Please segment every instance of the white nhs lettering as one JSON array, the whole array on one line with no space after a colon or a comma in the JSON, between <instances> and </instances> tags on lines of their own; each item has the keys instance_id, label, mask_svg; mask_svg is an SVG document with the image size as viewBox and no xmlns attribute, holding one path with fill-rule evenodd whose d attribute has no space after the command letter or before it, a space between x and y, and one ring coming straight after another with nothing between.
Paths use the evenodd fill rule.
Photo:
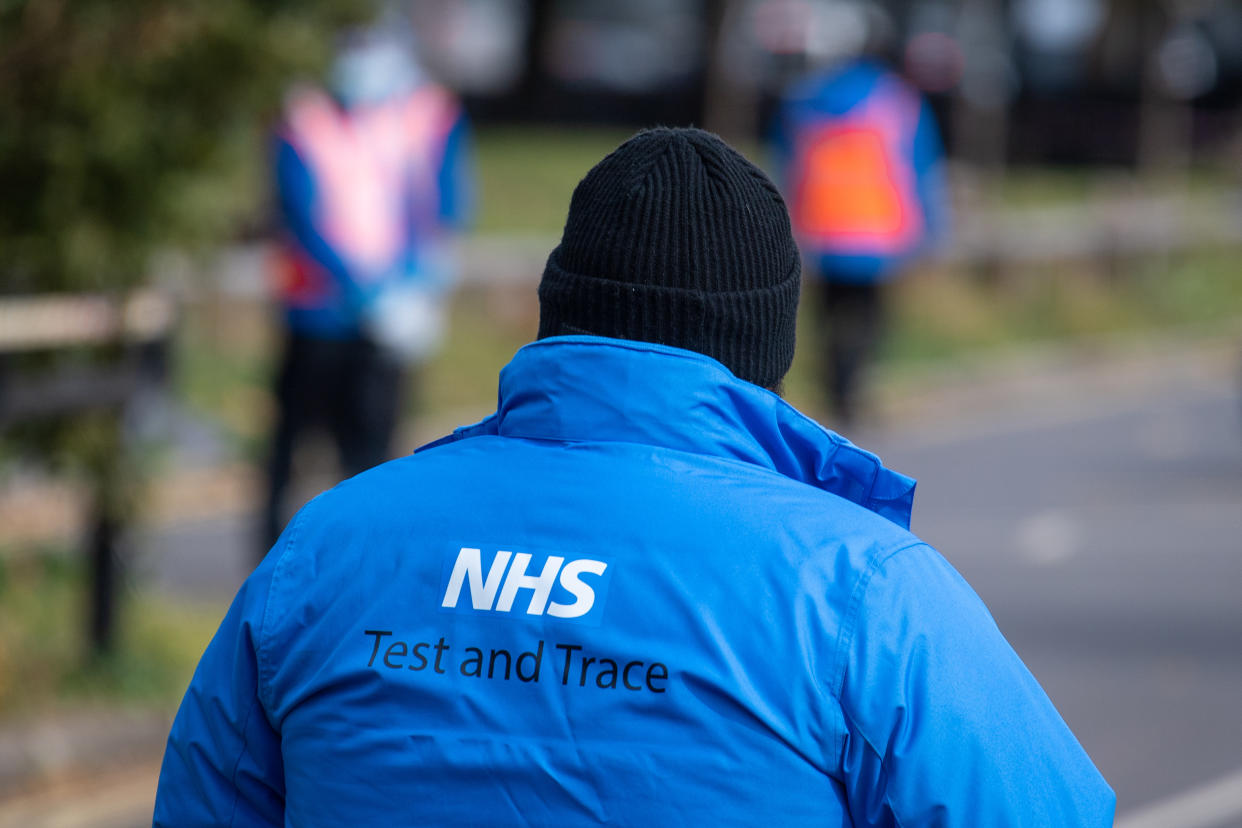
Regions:
<instances>
[{"instance_id":1,"label":"white nhs lettering","mask_svg":"<svg viewBox=\"0 0 1242 828\"><path fill-rule=\"evenodd\" d=\"M446 608L457 608L463 587L468 587L472 609L485 611L510 612L519 592L525 590L532 593L525 612L530 615L549 615L559 618L577 618L587 614L593 607L596 596L593 587L581 579L583 575L601 576L607 568L606 562L590 559L575 559L566 564L564 557L549 555L536 575L527 572L533 555L523 552L515 554L508 551L498 551L484 578L480 549L462 546L456 558L441 605ZM576 599L568 605L548 600L557 582Z\"/></svg>"}]
</instances>

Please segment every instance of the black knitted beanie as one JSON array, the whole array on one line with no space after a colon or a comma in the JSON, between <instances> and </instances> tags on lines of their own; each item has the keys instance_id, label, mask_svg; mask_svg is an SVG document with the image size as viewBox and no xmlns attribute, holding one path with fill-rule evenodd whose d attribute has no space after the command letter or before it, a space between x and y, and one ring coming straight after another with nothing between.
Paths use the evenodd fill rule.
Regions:
<instances>
[{"instance_id":1,"label":"black knitted beanie","mask_svg":"<svg viewBox=\"0 0 1242 828\"><path fill-rule=\"evenodd\" d=\"M641 132L621 145L586 174L573 193L561 244L550 253L539 289L541 311L538 337L587 334L659 343L696 351L718 359L738 377L767 388L776 388L792 363L800 282L800 259L783 199L765 174L716 136L698 129L658 129Z\"/></svg>"}]
</instances>

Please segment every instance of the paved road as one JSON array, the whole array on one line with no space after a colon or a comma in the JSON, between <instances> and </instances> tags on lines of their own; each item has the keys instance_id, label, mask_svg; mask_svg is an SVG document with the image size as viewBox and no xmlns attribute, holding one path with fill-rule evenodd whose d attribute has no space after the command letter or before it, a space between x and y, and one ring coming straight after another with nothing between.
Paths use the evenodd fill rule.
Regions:
<instances>
[{"instance_id":1,"label":"paved road","mask_svg":"<svg viewBox=\"0 0 1242 828\"><path fill-rule=\"evenodd\" d=\"M890 465L919 478L913 529L940 549L971 582L1119 795L1119 814L1138 819L1169 798L1220 781L1195 801L1178 800L1179 816L1165 825L1242 825L1242 473L1242 412L1236 383L1227 371L1191 365L1147 378L1140 389L1083 389L1018 400L1007 410L929 430L858 436Z\"/></svg>"},{"instance_id":2,"label":"paved road","mask_svg":"<svg viewBox=\"0 0 1242 828\"><path fill-rule=\"evenodd\" d=\"M1009 385L972 388L959 382L951 400L931 395L881 431L850 436L881 454L889 465L920 478L913 529L946 553L988 603L1002 629L1032 669L1119 795L1123 828L1242 826L1242 507L1242 412L1233 363L1218 350L1209 361L1179 360L1178 355L1082 372L1043 365L1028 382L1019 364ZM237 515L202 519L161 530L148 541L155 566L149 575L167 591L208 596L229 595L247 571L248 521ZM132 782L134 825L149 813L149 793Z\"/></svg>"}]
</instances>

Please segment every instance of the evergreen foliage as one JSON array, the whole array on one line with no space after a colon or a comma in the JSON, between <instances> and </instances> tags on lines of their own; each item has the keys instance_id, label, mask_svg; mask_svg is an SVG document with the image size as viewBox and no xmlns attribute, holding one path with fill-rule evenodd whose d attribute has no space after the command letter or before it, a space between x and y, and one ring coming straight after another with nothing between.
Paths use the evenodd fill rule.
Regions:
<instances>
[{"instance_id":1,"label":"evergreen foliage","mask_svg":"<svg viewBox=\"0 0 1242 828\"><path fill-rule=\"evenodd\" d=\"M145 281L151 252L159 247L204 244L226 235L255 203L263 180L264 130L290 80L315 73L327 58L335 29L360 20L368 9L352 0L0 0L0 293L123 289Z\"/></svg>"}]
</instances>

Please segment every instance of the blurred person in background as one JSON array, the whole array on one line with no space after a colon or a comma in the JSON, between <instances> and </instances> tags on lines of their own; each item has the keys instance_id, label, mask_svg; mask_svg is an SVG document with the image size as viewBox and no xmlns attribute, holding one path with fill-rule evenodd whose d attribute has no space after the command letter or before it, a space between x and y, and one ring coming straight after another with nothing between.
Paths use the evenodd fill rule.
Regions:
<instances>
[{"instance_id":1,"label":"blurred person in background","mask_svg":"<svg viewBox=\"0 0 1242 828\"><path fill-rule=\"evenodd\" d=\"M882 60L888 40L882 21L874 19L872 37L860 56L840 61L793 84L783 95L771 137L795 232L816 289L819 334L824 344L821 369L824 391L838 422L847 427L857 421L866 372L884 332L884 285L903 273L914 258L944 232L948 209L942 146L931 108L918 91Z\"/></svg>"},{"instance_id":2,"label":"blurred person in background","mask_svg":"<svg viewBox=\"0 0 1242 828\"><path fill-rule=\"evenodd\" d=\"M939 554L908 531L915 482L796 411L776 393L793 360L802 267L784 202L768 177L714 135L694 129L657 129L632 137L588 172L572 196L561 244L550 253L541 281L538 341L523 347L501 373L497 413L415 452L346 481L304 507L242 589L201 661L171 731L160 777L155 825L524 825L1109 826L1114 795L968 585Z\"/></svg>"},{"instance_id":3,"label":"blurred person in background","mask_svg":"<svg viewBox=\"0 0 1242 828\"><path fill-rule=\"evenodd\" d=\"M326 426L336 446L344 476L352 476L391 457L391 445L412 370L435 350L444 333L444 305L454 274L449 245L451 231L464 225L469 213L470 179L466 118L456 97L423 76L409 40L387 30L352 32L335 61L327 90L309 87L292 91L275 143L275 174L282 231L276 278L285 321L284 350L275 384L277 411L267 471L267 497L262 518L260 555L268 550L289 516L286 505L296 447L309 427Z\"/></svg>"}]
</instances>

